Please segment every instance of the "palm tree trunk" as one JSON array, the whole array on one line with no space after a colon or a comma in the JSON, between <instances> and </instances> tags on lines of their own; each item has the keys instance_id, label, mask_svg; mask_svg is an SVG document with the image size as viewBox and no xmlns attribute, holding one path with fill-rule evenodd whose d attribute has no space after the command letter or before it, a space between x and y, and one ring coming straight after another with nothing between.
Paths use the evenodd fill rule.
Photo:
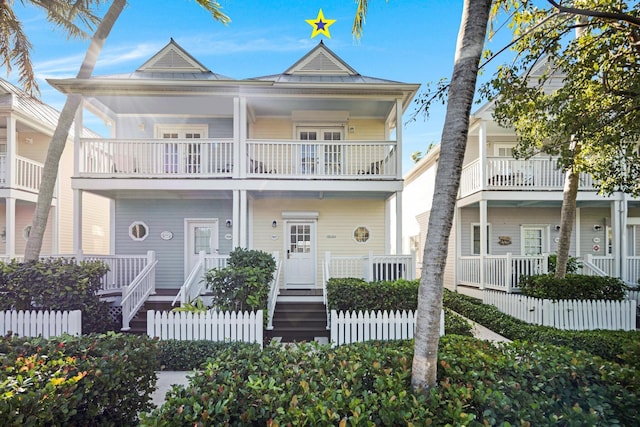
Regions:
<instances>
[{"instance_id":1,"label":"palm tree trunk","mask_svg":"<svg viewBox=\"0 0 640 427\"><path fill-rule=\"evenodd\" d=\"M557 253L555 278L565 278L569 256L569 251L571 244L571 236L575 220L577 194L579 182L579 174L573 166L566 174L565 180L565 184L563 192L563 199L561 211L560 230Z\"/></svg>"},{"instance_id":2,"label":"palm tree trunk","mask_svg":"<svg viewBox=\"0 0 640 427\"><path fill-rule=\"evenodd\" d=\"M41 184L34 214L32 221L32 225L25 251L25 261L34 261L38 259L42 248L43 239L46 228L57 177L60 160L77 110L81 102L80 95L73 94L68 96L59 117L57 126L49 145L43 168ZM126 0L114 0L101 22L92 39L82 64L76 78L90 78L105 41L126 4Z\"/></svg>"},{"instance_id":3,"label":"palm tree trunk","mask_svg":"<svg viewBox=\"0 0 640 427\"><path fill-rule=\"evenodd\" d=\"M422 273L419 290L414 353L411 382L414 389L425 392L430 388L436 386L437 356L439 337L440 314L442 309L443 285L443 277L448 249L449 236L452 225L467 139L470 113L475 91L479 63L484 45L491 4L491 0L465 0L464 4L453 72L448 95L447 110L442 135L440 155L435 181L435 185L433 209L430 215L424 252Z\"/></svg>"}]
</instances>

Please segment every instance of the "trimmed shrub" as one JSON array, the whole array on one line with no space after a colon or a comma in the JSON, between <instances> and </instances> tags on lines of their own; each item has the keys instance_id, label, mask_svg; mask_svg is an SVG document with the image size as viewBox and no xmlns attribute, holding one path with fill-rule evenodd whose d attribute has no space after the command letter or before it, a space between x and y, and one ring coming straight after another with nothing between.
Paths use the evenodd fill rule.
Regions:
<instances>
[{"instance_id":1,"label":"trimmed shrub","mask_svg":"<svg viewBox=\"0 0 640 427\"><path fill-rule=\"evenodd\" d=\"M3 339L0 343L0 362L4 368L0 372L0 419L3 425L136 425L138 413L152 410L150 398L156 387L157 349L156 342L145 337L110 333L105 335L91 335L84 337L64 336L47 340L39 339Z\"/></svg>"},{"instance_id":2,"label":"trimmed shrub","mask_svg":"<svg viewBox=\"0 0 640 427\"><path fill-rule=\"evenodd\" d=\"M612 277L590 276L586 275L568 274L562 279L556 278L552 273L547 275L525 276L521 277L519 284L521 291L524 295L543 299L562 300L613 300L620 301L626 299L626 292L629 288L620 279Z\"/></svg>"},{"instance_id":3,"label":"trimmed shrub","mask_svg":"<svg viewBox=\"0 0 640 427\"><path fill-rule=\"evenodd\" d=\"M329 308L341 311L362 311L373 310L377 311L416 310L417 302L419 280L410 281L401 279L396 281L374 282L366 282L362 279L352 278L332 278L327 281L327 297Z\"/></svg>"},{"instance_id":4,"label":"trimmed shrub","mask_svg":"<svg viewBox=\"0 0 640 427\"><path fill-rule=\"evenodd\" d=\"M90 262L77 262L73 259L57 258L50 258L37 262L18 262L14 259L9 263L0 263L0 292L4 294L0 304L0 310L58 310L63 311L82 310L82 334L111 331L117 329L118 325L113 321L109 313L109 302L100 301L98 294L100 287L100 279L109 271L109 267L100 261Z\"/></svg>"},{"instance_id":5,"label":"trimmed shrub","mask_svg":"<svg viewBox=\"0 0 640 427\"><path fill-rule=\"evenodd\" d=\"M496 345L471 338L451 336L441 338L439 351L438 386L425 395L413 393L410 385L413 341L361 343L333 348L304 343L292 348L268 347L261 353L246 349L224 351L211 360L201 374L192 378L188 387L173 387L164 405L142 418L142 426L238 425L348 425L359 426L382 425L633 425L640 410L638 372L581 352L571 353L565 349L525 343Z\"/></svg>"},{"instance_id":6,"label":"trimmed shrub","mask_svg":"<svg viewBox=\"0 0 640 427\"><path fill-rule=\"evenodd\" d=\"M444 308L445 314L445 334L453 334L471 337L473 336L472 325L466 320L461 316L457 314L448 308Z\"/></svg>"},{"instance_id":7,"label":"trimmed shrub","mask_svg":"<svg viewBox=\"0 0 640 427\"><path fill-rule=\"evenodd\" d=\"M160 370L177 371L187 371L201 368L210 358L214 358L218 354L226 350L237 351L249 347L252 351L257 352L261 350L259 344L252 344L237 342L220 342L199 340L194 341L162 340L158 341Z\"/></svg>"},{"instance_id":8,"label":"trimmed shrub","mask_svg":"<svg viewBox=\"0 0 640 427\"><path fill-rule=\"evenodd\" d=\"M635 354L636 360L640 359L637 352L640 350L637 345L635 352L632 346L640 340L640 331L606 331L602 330L588 331L569 331L543 326L531 325L501 312L495 307L483 304L480 300L445 289L443 302L444 306L482 325L511 340L528 340L534 342L565 346L575 351L583 350L611 361L624 362L620 355L627 354L628 359L633 359ZM636 370L640 366L635 365Z\"/></svg>"},{"instance_id":9,"label":"trimmed shrub","mask_svg":"<svg viewBox=\"0 0 640 427\"><path fill-rule=\"evenodd\" d=\"M215 309L220 310L238 311L266 309L270 286L276 266L273 256L263 251L236 248L230 255L228 266L222 269L213 269L208 271L205 276L207 286L212 292L212 304Z\"/></svg>"},{"instance_id":10,"label":"trimmed shrub","mask_svg":"<svg viewBox=\"0 0 640 427\"><path fill-rule=\"evenodd\" d=\"M569 257L567 263L566 269L566 273L570 274L575 273L582 267L581 261L577 258L573 257ZM552 254L548 256L548 273L555 273L557 264L557 254Z\"/></svg>"}]
</instances>

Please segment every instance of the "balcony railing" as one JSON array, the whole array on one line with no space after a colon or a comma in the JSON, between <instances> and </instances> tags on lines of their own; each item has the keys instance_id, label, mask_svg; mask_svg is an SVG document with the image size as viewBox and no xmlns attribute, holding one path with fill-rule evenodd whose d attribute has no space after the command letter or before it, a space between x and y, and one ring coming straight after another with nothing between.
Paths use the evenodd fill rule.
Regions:
<instances>
[{"instance_id":1,"label":"balcony railing","mask_svg":"<svg viewBox=\"0 0 640 427\"><path fill-rule=\"evenodd\" d=\"M193 139L123 140L101 139L82 139L80 149L80 175L138 176L143 177L194 177L231 176L233 161L233 145L231 140L209 139Z\"/></svg>"},{"instance_id":2,"label":"balcony railing","mask_svg":"<svg viewBox=\"0 0 640 427\"><path fill-rule=\"evenodd\" d=\"M477 191L484 190L518 190L522 191L537 190L560 190L564 187L565 175L558 167L558 159L542 158L537 158L526 160L518 160L510 158L488 157L484 166L484 183L481 177L481 166L479 160L474 161L465 166L462 171L460 187L460 197L464 197ZM580 174L580 190L594 190L592 176L585 174Z\"/></svg>"},{"instance_id":3,"label":"balcony railing","mask_svg":"<svg viewBox=\"0 0 640 427\"><path fill-rule=\"evenodd\" d=\"M183 178L188 177L242 177L316 179L346 179L397 178L398 161L395 141L298 141L248 140L242 156L245 166L243 176L240 175L234 162L234 143L227 139L179 139L134 140L112 139L81 139L79 156L80 160L78 175L92 177L102 176Z\"/></svg>"},{"instance_id":4,"label":"balcony railing","mask_svg":"<svg viewBox=\"0 0 640 427\"><path fill-rule=\"evenodd\" d=\"M482 283L480 271L480 265L482 258L479 256L463 256L458 259L458 273L459 283L470 286L476 286L481 288L494 289L511 293L518 290L518 284L521 276L543 274L547 273L548 259L547 255L531 256L513 255L509 253L505 255L489 255L484 258L484 283Z\"/></svg>"},{"instance_id":5,"label":"balcony railing","mask_svg":"<svg viewBox=\"0 0 640 427\"><path fill-rule=\"evenodd\" d=\"M38 192L40 186L43 168L43 164L20 156L15 156L15 161L14 165L15 171L15 183L10 182L7 165L8 158L6 153L0 153L0 186L7 187L12 187L29 191Z\"/></svg>"},{"instance_id":6,"label":"balcony railing","mask_svg":"<svg viewBox=\"0 0 640 427\"><path fill-rule=\"evenodd\" d=\"M300 178L329 178L333 179L348 178L358 178L369 179L373 176L396 178L396 143L389 141L265 141L249 140L248 145L247 176L264 176L264 174Z\"/></svg>"}]
</instances>

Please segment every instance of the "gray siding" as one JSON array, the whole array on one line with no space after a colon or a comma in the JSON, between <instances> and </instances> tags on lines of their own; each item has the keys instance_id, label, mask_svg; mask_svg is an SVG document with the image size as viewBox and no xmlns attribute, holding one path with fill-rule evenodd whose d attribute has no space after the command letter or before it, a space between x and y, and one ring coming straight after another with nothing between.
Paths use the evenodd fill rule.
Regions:
<instances>
[{"instance_id":1,"label":"gray siding","mask_svg":"<svg viewBox=\"0 0 640 427\"><path fill-rule=\"evenodd\" d=\"M580 212L581 224L580 254L583 256L590 254L597 256L603 256L607 255L606 240L606 229L605 224L611 226L611 210L608 208L582 208ZM595 232L593 228L596 224L601 226L601 230ZM594 251L594 245L599 245L600 251ZM594 242L594 238L600 239L598 243Z\"/></svg>"},{"instance_id":2,"label":"gray siding","mask_svg":"<svg viewBox=\"0 0 640 427\"><path fill-rule=\"evenodd\" d=\"M224 235L229 232L224 226L225 220L232 217L232 202L228 200L134 200L123 199L115 201L115 246L116 254L146 254L148 250L153 250L157 253L158 263L156 277L157 288L179 288L184 280L184 218L217 218L219 225L219 253L228 254L232 249L232 240L225 240ZM129 236L129 226L135 221L143 221L149 228L149 235L144 241L134 241ZM162 240L159 234L164 231L171 231L174 237L170 240Z\"/></svg>"}]
</instances>

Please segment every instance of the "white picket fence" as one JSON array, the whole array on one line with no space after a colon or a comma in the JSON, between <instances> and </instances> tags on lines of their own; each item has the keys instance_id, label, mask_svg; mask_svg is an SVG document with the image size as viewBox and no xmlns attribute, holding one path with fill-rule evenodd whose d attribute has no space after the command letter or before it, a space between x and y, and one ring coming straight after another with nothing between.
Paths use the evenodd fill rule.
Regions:
<instances>
[{"instance_id":1,"label":"white picket fence","mask_svg":"<svg viewBox=\"0 0 640 427\"><path fill-rule=\"evenodd\" d=\"M414 338L415 324L415 311L395 311L349 312L331 310L331 342L333 346L373 340L387 340L410 339ZM444 311L442 311L440 322L440 334L444 335Z\"/></svg>"},{"instance_id":2,"label":"white picket fence","mask_svg":"<svg viewBox=\"0 0 640 427\"><path fill-rule=\"evenodd\" d=\"M6 311L0 312L0 335L6 335L10 332L16 336L25 337L36 337L41 336L44 338L59 336L63 334L76 335L81 335L82 328L81 313L80 309L71 311Z\"/></svg>"},{"instance_id":3,"label":"white picket fence","mask_svg":"<svg viewBox=\"0 0 640 427\"><path fill-rule=\"evenodd\" d=\"M217 312L211 310L203 313L160 311L148 310L147 315L147 333L149 337L157 337L163 340L198 340L221 341L237 341L251 343L259 343L262 348L263 341L263 311L251 312Z\"/></svg>"},{"instance_id":4,"label":"white picket fence","mask_svg":"<svg viewBox=\"0 0 640 427\"><path fill-rule=\"evenodd\" d=\"M495 306L500 311L528 323L553 327L566 330L593 330L597 329L614 330L636 330L636 315L637 305L635 301L629 300L620 301L592 300L561 300L555 301L547 299L539 299L516 294L509 294L484 290L483 303Z\"/></svg>"}]
</instances>

